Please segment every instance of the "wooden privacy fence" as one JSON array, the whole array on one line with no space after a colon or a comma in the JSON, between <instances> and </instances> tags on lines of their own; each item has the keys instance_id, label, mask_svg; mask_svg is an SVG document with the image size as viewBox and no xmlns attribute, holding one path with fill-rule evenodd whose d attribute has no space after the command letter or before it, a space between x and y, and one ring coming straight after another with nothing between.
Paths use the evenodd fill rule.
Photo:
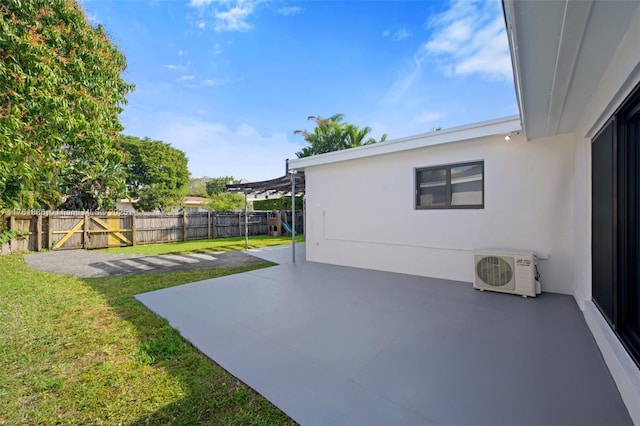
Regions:
<instances>
[{"instance_id":1,"label":"wooden privacy fence","mask_svg":"<svg viewBox=\"0 0 640 426\"><path fill-rule=\"evenodd\" d=\"M245 212L203 212L157 213L98 212L62 211L56 212L43 211L36 214L0 214L0 231L5 230L15 231L18 235L0 247L0 253L48 250L108 248L108 247L244 236L245 232ZM247 235L268 235L267 211L247 212ZM303 226L301 212L296 212L296 232L302 232ZM290 210L286 217L291 218Z\"/></svg>"}]
</instances>

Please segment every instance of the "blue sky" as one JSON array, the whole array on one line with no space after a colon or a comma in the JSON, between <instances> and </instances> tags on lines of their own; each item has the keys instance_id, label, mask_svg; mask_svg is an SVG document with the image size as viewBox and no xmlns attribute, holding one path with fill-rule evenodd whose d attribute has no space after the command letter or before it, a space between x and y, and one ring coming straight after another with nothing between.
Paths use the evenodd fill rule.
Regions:
<instances>
[{"instance_id":1,"label":"blue sky","mask_svg":"<svg viewBox=\"0 0 640 426\"><path fill-rule=\"evenodd\" d=\"M293 131L313 128L308 115L328 116L341 112L349 123L372 127L375 138L385 133L392 139L428 132L436 126L445 128L517 114L511 66L500 1L494 0L427 1L379 0L373 1L193 0L149 1L135 0L85 0L80 3L92 24L102 23L110 37L127 57L128 67L124 79L137 85L121 117L125 134L165 141L186 153L192 177L230 175L255 181L283 176L286 158L293 158L305 141Z\"/></svg>"}]
</instances>

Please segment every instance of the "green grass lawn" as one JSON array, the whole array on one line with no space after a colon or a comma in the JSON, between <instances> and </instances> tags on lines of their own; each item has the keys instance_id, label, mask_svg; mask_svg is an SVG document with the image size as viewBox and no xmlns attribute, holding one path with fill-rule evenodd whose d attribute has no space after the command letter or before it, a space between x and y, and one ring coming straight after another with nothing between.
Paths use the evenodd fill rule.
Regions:
<instances>
[{"instance_id":1,"label":"green grass lawn","mask_svg":"<svg viewBox=\"0 0 640 426\"><path fill-rule=\"evenodd\" d=\"M216 239L157 244L131 246L127 247L119 247L106 249L107 252L120 253L145 254L173 254L202 253L214 251L221 251L244 250L245 246L245 237L234 237L232 238ZM259 248L287 244L291 244L291 237L276 237L265 235L249 236L248 243L248 248ZM298 234L295 241L300 242L304 241L304 235Z\"/></svg>"},{"instance_id":2,"label":"green grass lawn","mask_svg":"<svg viewBox=\"0 0 640 426\"><path fill-rule=\"evenodd\" d=\"M0 425L41 424L117 424L150 425L233 424L249 425L294 424L292 420L262 397L207 358L187 342L161 318L152 313L133 298L134 294L273 265L268 263L250 267L226 268L184 272L86 279L40 272L28 268L21 255L0 256Z\"/></svg>"}]
</instances>

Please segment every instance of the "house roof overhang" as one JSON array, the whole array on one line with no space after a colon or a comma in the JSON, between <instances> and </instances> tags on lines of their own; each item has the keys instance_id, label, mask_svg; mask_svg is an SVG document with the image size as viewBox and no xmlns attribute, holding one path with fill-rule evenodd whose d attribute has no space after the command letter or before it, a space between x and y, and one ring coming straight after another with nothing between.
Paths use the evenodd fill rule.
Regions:
<instances>
[{"instance_id":1,"label":"house roof overhang","mask_svg":"<svg viewBox=\"0 0 640 426\"><path fill-rule=\"evenodd\" d=\"M289 168L293 170L303 170L308 167L353 160L433 146L465 141L490 136L501 135L505 136L512 132L517 132L522 129L520 119L517 115L509 117L462 126L379 143L307 157L289 160Z\"/></svg>"},{"instance_id":2,"label":"house roof overhang","mask_svg":"<svg viewBox=\"0 0 640 426\"><path fill-rule=\"evenodd\" d=\"M585 108L610 64L617 49L632 23L640 17L640 3L636 0L564 0L550 1L502 0L512 60L517 97L524 130L528 139L536 139L574 131Z\"/></svg>"}]
</instances>

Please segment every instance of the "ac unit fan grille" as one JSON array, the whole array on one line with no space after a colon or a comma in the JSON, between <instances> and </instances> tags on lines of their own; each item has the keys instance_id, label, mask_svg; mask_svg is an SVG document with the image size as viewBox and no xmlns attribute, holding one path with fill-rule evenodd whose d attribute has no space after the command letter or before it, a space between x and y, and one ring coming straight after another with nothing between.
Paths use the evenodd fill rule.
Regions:
<instances>
[{"instance_id":1,"label":"ac unit fan grille","mask_svg":"<svg viewBox=\"0 0 640 426\"><path fill-rule=\"evenodd\" d=\"M502 257L492 256L487 256L482 258L477 262L476 269L477 276L488 286L497 287L503 287L512 282L514 274L514 267Z\"/></svg>"}]
</instances>

